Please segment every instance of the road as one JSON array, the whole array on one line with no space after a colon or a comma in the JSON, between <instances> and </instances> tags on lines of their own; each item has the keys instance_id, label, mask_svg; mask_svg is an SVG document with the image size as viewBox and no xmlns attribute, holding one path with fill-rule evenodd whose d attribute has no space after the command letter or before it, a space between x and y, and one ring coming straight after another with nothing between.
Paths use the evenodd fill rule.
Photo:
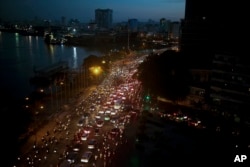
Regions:
<instances>
[{"instance_id":1,"label":"road","mask_svg":"<svg viewBox=\"0 0 250 167\"><path fill-rule=\"evenodd\" d=\"M70 104L66 105L62 110L46 117L47 120L35 133L29 134L27 141L21 148L21 153L15 164L16 167L23 167L34 166L38 167L47 166L57 167L58 165L63 166L64 163L66 167L73 164L68 164L68 156L77 142L81 143L80 149L75 160L74 165L83 165L80 160L81 156L87 150L87 141L79 141L77 136L81 134L83 127L78 125L79 120L84 117L86 125L91 127L91 132L88 138L96 138L99 144L98 149L91 150L93 153L92 160L83 166L90 166L94 165L99 166L115 166L121 161L128 151L128 143L132 146L136 127L129 131L120 129L119 135L110 133L113 128L121 125L111 123L110 118L110 111L116 111L113 113L118 113L119 121L122 122L122 126L133 127L130 120L132 117L120 107L114 109L114 103L120 98L122 102L126 98L132 101L138 98L136 92L138 89L139 83L131 78L131 71L135 73L136 65L139 61L135 60L130 56L124 65L124 61L119 61L113 65L111 74L104 80L102 84L85 89L81 96ZM103 120L109 118L101 129L99 136L94 136L94 128L93 123L96 122L95 116L98 115L99 110L109 111L108 115L101 116ZM122 78L123 82L119 85L115 84L117 75ZM83 116L85 114L89 114L88 118Z\"/></svg>"}]
</instances>

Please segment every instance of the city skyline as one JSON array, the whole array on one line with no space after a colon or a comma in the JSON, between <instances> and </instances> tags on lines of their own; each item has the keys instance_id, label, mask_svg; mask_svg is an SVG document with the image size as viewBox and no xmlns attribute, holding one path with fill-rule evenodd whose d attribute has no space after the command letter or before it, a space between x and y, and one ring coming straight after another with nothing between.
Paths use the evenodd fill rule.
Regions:
<instances>
[{"instance_id":1,"label":"city skyline","mask_svg":"<svg viewBox=\"0 0 250 167\"><path fill-rule=\"evenodd\" d=\"M36 17L42 19L57 20L64 16L67 20L72 19L77 19L81 22L88 22L95 19L95 9L109 9L113 10L113 22L127 21L130 18L135 18L141 21L154 20L158 20L164 18L174 21L178 21L184 17L185 9L185 0L140 0L135 1L127 0L120 1L110 0L99 0L89 1L76 0L72 1L62 0L56 0L52 1L46 0L26 0L22 1L18 0L0 0L0 19L4 21L31 20Z\"/></svg>"}]
</instances>

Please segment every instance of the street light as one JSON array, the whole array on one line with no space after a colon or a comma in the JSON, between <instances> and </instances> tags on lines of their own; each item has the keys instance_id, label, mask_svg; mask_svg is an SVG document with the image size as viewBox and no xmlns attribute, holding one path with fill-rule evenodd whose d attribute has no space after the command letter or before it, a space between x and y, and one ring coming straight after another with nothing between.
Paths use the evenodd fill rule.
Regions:
<instances>
[{"instance_id":1,"label":"street light","mask_svg":"<svg viewBox=\"0 0 250 167\"><path fill-rule=\"evenodd\" d=\"M95 75L98 75L102 72L102 68L99 66L92 66L94 67L90 67L90 71Z\"/></svg>"},{"instance_id":2,"label":"street light","mask_svg":"<svg viewBox=\"0 0 250 167\"><path fill-rule=\"evenodd\" d=\"M64 84L61 80L60 84L60 88L61 98L61 103L60 103L62 107L63 102L62 101L63 88L63 84Z\"/></svg>"},{"instance_id":3,"label":"street light","mask_svg":"<svg viewBox=\"0 0 250 167\"><path fill-rule=\"evenodd\" d=\"M93 66L88 69L92 72L92 74L94 74L97 77L102 73L103 70L102 69L100 66ZM98 78L97 78L98 79Z\"/></svg>"},{"instance_id":4,"label":"street light","mask_svg":"<svg viewBox=\"0 0 250 167\"><path fill-rule=\"evenodd\" d=\"M29 108L29 97L25 97L26 103L25 108Z\"/></svg>"}]
</instances>

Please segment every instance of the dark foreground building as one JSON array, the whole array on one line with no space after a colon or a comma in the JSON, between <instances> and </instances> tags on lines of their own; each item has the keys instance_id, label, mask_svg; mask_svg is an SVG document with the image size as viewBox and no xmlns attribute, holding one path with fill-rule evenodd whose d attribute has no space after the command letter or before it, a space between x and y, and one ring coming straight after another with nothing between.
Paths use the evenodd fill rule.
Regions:
<instances>
[{"instance_id":1,"label":"dark foreground building","mask_svg":"<svg viewBox=\"0 0 250 167\"><path fill-rule=\"evenodd\" d=\"M250 62L247 61L248 51L243 42L244 32L247 32L244 23L239 21L244 18L244 4L230 1L218 1L204 0L200 1L192 0L186 0L185 18L182 22L182 26L180 46L181 51L185 53L187 61L191 69L205 70L203 69L210 70L209 88L205 92L209 92L210 100L211 110L220 115L224 116L228 119L238 123L245 125L249 124L250 116Z\"/></svg>"}]
</instances>

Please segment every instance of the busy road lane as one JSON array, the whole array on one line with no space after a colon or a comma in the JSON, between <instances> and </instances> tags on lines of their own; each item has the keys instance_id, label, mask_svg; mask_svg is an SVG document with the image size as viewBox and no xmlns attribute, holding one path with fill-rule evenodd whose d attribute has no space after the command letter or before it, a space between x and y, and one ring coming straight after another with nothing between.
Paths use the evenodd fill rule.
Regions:
<instances>
[{"instance_id":1,"label":"busy road lane","mask_svg":"<svg viewBox=\"0 0 250 167\"><path fill-rule=\"evenodd\" d=\"M90 88L83 93L83 96L79 97L76 103L67 107L67 110L55 114L48 119L48 123L43 126L38 132L29 138L28 142L24 146L19 157L17 159L17 166L66 166L72 164L77 165L91 166L99 164L98 166L104 166L111 165L114 158L120 145L125 144L128 140L126 136L124 136L124 129L132 123L130 112L133 108L136 100L136 107L140 106L136 97L138 89L140 86L139 82L131 78L132 73L136 71L138 60L133 60L130 58L125 65L123 61L121 61L113 65L111 72L100 85ZM82 160L82 155L88 150L92 153L89 160ZM97 143L96 147L89 146L89 140L95 139ZM83 133L88 133L86 140L82 140ZM116 77L120 77L121 81L118 85L116 82ZM122 72L121 69L121 64L118 63L122 63ZM99 123L103 120L103 124ZM86 132L86 127L89 130ZM95 131L98 127L98 132Z\"/></svg>"}]
</instances>

